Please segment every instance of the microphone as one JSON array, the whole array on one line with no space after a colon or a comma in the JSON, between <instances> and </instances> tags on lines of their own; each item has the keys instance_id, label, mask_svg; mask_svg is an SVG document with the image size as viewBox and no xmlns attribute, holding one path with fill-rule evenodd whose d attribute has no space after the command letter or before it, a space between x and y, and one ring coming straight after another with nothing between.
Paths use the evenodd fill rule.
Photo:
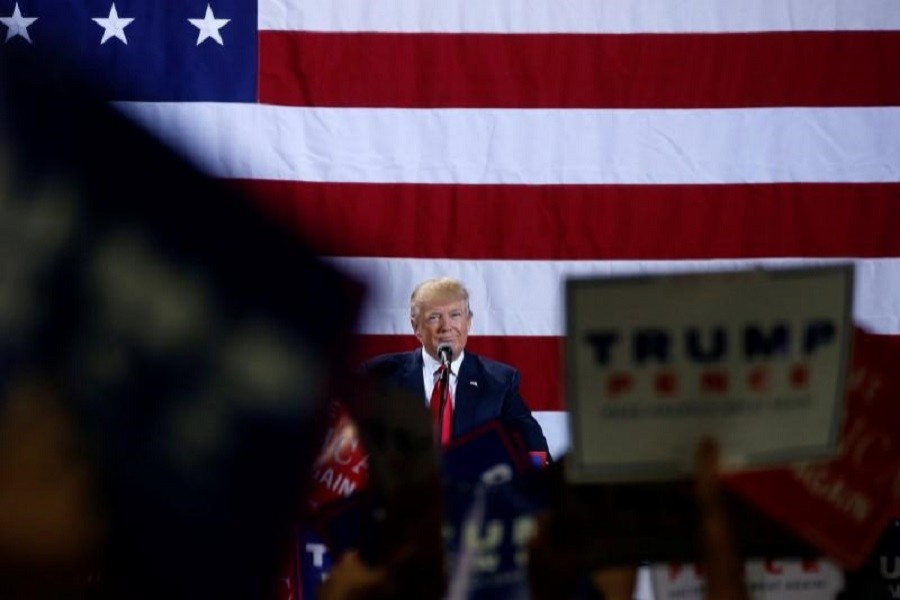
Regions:
<instances>
[{"instance_id":1,"label":"microphone","mask_svg":"<svg viewBox=\"0 0 900 600\"><path fill-rule=\"evenodd\" d=\"M453 352L450 343L440 343L437 348L437 354L442 366L446 367L449 371L450 364L452 359Z\"/></svg>"},{"instance_id":2,"label":"microphone","mask_svg":"<svg viewBox=\"0 0 900 600\"><path fill-rule=\"evenodd\" d=\"M436 440L441 444L444 432L445 407L450 398L450 367L453 353L451 345L445 342L437 345L437 355L441 364L441 375L439 380L435 385L440 387L440 403L437 422L437 435Z\"/></svg>"}]
</instances>

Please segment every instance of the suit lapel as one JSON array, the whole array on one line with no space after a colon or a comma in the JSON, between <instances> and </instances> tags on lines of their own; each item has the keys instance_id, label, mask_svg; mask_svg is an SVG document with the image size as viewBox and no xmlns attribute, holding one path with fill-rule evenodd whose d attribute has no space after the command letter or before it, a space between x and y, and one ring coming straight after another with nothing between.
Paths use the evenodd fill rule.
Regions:
<instances>
[{"instance_id":1,"label":"suit lapel","mask_svg":"<svg viewBox=\"0 0 900 600\"><path fill-rule=\"evenodd\" d=\"M474 354L466 352L458 374L453 419L454 436L464 432L471 428L472 423L477 421L476 409L478 405L477 400L481 383L481 376L477 358Z\"/></svg>"}]
</instances>

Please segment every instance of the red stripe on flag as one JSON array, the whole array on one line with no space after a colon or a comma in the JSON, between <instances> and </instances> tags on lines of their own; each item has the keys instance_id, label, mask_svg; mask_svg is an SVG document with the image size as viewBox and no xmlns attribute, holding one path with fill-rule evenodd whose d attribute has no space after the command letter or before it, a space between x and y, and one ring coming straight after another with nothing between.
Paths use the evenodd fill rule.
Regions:
<instances>
[{"instance_id":1,"label":"red stripe on flag","mask_svg":"<svg viewBox=\"0 0 900 600\"><path fill-rule=\"evenodd\" d=\"M788 257L873 257L900 256L900 238L895 229L900 220L900 184L631 185L570 185L554 186L371 184L309 183L253 180L237 182L285 220L292 223L327 254L342 256L422 257L489 259L653 259Z\"/></svg>"},{"instance_id":2,"label":"red stripe on flag","mask_svg":"<svg viewBox=\"0 0 900 600\"><path fill-rule=\"evenodd\" d=\"M519 371L521 376L520 392L531 410L548 411L558 411L564 409L561 385L563 337L486 336L471 336L467 348L472 352L509 363ZM354 355L357 362L385 353L409 351L420 347L414 336L384 335L358 335Z\"/></svg>"},{"instance_id":3,"label":"red stripe on flag","mask_svg":"<svg viewBox=\"0 0 900 600\"><path fill-rule=\"evenodd\" d=\"M900 54L900 32L800 32L656 34L532 34L342 33L261 31L259 35L259 94L261 102L297 106L386 107L579 108L709 108L791 106L884 106L900 104L900 79L897 75L896 59Z\"/></svg>"}]
</instances>

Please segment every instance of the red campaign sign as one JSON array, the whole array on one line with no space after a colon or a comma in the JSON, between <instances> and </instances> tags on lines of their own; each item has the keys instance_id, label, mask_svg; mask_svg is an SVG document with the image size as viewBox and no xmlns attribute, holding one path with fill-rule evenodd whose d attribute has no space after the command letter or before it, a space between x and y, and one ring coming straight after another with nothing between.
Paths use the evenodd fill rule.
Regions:
<instances>
[{"instance_id":1,"label":"red campaign sign","mask_svg":"<svg viewBox=\"0 0 900 600\"><path fill-rule=\"evenodd\" d=\"M369 456L362 443L356 426L344 409L337 404L332 404L329 410L329 425L322 451L314 467L313 476L314 485L309 498L309 506L315 510L328 503L346 498L363 489L368 481L368 466Z\"/></svg>"},{"instance_id":2,"label":"red campaign sign","mask_svg":"<svg viewBox=\"0 0 900 600\"><path fill-rule=\"evenodd\" d=\"M900 396L900 341L890 336L875 335L857 329L854 336L853 356L847 384L846 402L840 454L831 460L768 470L729 475L724 478L724 484L815 547L828 554L848 569L858 568L871 553L879 537L900 508L900 427L900 412L896 404Z\"/></svg>"},{"instance_id":3,"label":"red campaign sign","mask_svg":"<svg viewBox=\"0 0 900 600\"><path fill-rule=\"evenodd\" d=\"M334 402L329 406L328 427L322 449L313 469L313 484L308 501L308 507L317 514L330 503L346 498L365 488L368 480L368 466L369 456L360 439L358 430L348 414L339 403ZM311 531L301 527L294 530L294 541L277 586L277 597L281 600L304 600L307 596L314 598L310 593L320 583L317 576L314 581L304 577L303 571L304 559L310 558L304 554L314 549L314 561L319 564L326 550L324 545L318 544L313 549L305 542L307 534ZM315 564L317 568L323 565Z\"/></svg>"}]
</instances>

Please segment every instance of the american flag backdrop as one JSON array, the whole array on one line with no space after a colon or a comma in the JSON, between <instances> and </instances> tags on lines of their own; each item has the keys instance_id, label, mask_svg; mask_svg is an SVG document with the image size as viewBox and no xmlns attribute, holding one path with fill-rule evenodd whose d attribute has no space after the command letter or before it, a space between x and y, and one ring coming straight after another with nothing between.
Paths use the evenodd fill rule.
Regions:
<instances>
[{"instance_id":1,"label":"american flag backdrop","mask_svg":"<svg viewBox=\"0 0 900 600\"><path fill-rule=\"evenodd\" d=\"M113 100L213 175L230 180L259 197L263 206L292 223L337 263L371 283L371 294L359 326L362 355L413 348L407 306L410 289L422 279L447 274L461 279L470 287L475 318L470 348L520 368L523 392L557 453L567 445L561 354L564 323L562 292L565 276L710 269L853 258L856 264L855 320L873 332L900 334L900 0L178 0L0 0L0 16L6 45L25 51L45 44L104 83Z\"/></svg>"}]
</instances>

